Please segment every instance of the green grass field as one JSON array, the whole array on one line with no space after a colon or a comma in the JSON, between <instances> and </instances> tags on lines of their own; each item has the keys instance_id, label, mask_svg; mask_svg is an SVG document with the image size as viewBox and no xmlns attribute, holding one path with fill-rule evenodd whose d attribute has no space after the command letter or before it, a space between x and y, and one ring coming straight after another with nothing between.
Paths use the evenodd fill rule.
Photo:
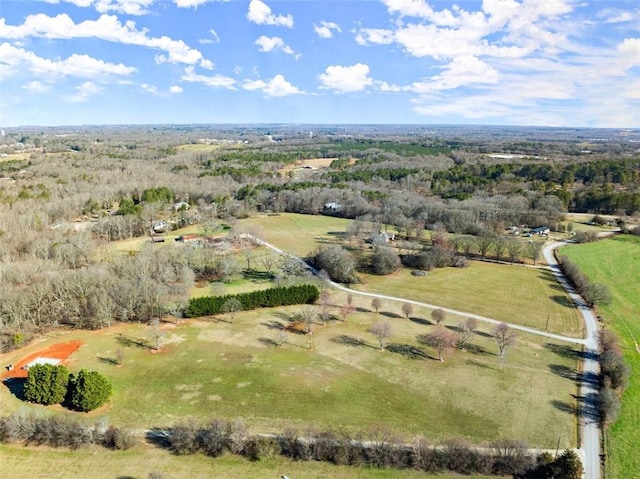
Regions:
<instances>
[{"instance_id":1,"label":"green grass field","mask_svg":"<svg viewBox=\"0 0 640 479\"><path fill-rule=\"evenodd\" d=\"M424 277L413 277L406 268L390 276L362 275L364 284L354 286L354 289L401 297L478 314L504 321L528 326L543 330L575 337L582 337L582 326L575 308L566 294L547 270L512 265L475 261L471 261L468 268L445 268L432 270ZM458 322L460 318L453 320L454 324Z\"/></svg>"},{"instance_id":2,"label":"green grass field","mask_svg":"<svg viewBox=\"0 0 640 479\"><path fill-rule=\"evenodd\" d=\"M326 216L282 213L277 215L259 215L240 222L242 224L256 228L264 239L286 251L301 257L305 257L322 245L339 243L343 241L344 234L351 220Z\"/></svg>"},{"instance_id":3,"label":"green grass field","mask_svg":"<svg viewBox=\"0 0 640 479\"><path fill-rule=\"evenodd\" d=\"M420 344L415 338L436 328L419 320L411 321L401 318L399 308L388 305L377 315L356 299L357 312L344 321L333 320L324 327L318 324L312 337L288 332L283 347L274 347L278 324L287 324L300 307L240 313L233 321L185 321L177 326L166 324L161 354L135 344L147 332L143 325L120 325L109 330L89 333L74 333L40 343L1 359L10 362L50 342L82 337L87 343L72 357L71 370L98 369L112 380L115 393L108 405L90 415L96 418L106 416L112 424L138 428L167 427L186 415L202 419L244 417L255 432L278 432L291 425L301 430L310 426L340 430L364 431L372 425L380 425L411 438L420 434L436 440L462 436L477 444L499 438L520 438L535 446L554 448L559 438L563 447L572 447L576 441L573 397L577 387L569 377L576 364L570 348L523 333L504 361L498 358L494 341L483 329L473 338L474 352L456 350L443 364L435 360L436 352ZM389 351L376 350L376 338L367 330L372 323L381 319L389 320L393 328ZM15 411L26 406L4 388L0 396L2 411ZM117 349L124 350L124 366L113 365ZM413 359L405 355L410 346L425 355Z\"/></svg>"},{"instance_id":4,"label":"green grass field","mask_svg":"<svg viewBox=\"0 0 640 479\"><path fill-rule=\"evenodd\" d=\"M263 479L277 479L284 475L293 478L316 479L389 479L401 477L405 479L431 478L444 479L496 479L496 476L463 476L455 474L441 474L431 476L419 471L363 468L339 466L318 462L296 462L281 458L269 458L254 462L235 456L227 455L214 459L201 455L177 456L157 448L140 446L128 451L111 451L98 447L94 447L75 451L55 450L44 448L28 448L0 445L0 461L2 473L13 479L29 479L45 477L49 479L66 479L70 477L90 477L96 479L132 478L147 479L149 472L160 472L168 479L187 479L200 478L235 479L240 478Z\"/></svg>"},{"instance_id":5,"label":"green grass field","mask_svg":"<svg viewBox=\"0 0 640 479\"><path fill-rule=\"evenodd\" d=\"M612 305L600 308L600 312L609 326L619 334L623 341L626 361L633 368L629 386L623 398L621 412L618 420L607 433L608 478L624 479L638 476L640 469L640 428L640 354L636 349L636 341L640 342L640 238L629 236L618 236L591 244L566 246L560 252L579 265L581 269L592 281L606 284L610 289L613 299Z\"/></svg>"}]
</instances>

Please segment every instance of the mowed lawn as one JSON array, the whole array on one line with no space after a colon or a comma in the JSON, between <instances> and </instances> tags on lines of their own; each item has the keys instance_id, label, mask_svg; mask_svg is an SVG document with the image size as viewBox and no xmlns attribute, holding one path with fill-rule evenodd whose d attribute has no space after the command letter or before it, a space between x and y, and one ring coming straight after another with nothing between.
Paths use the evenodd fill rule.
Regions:
<instances>
[{"instance_id":1,"label":"mowed lawn","mask_svg":"<svg viewBox=\"0 0 640 479\"><path fill-rule=\"evenodd\" d=\"M110 378L115 392L109 404L88 416L97 420L106 416L113 425L140 428L167 427L188 416L203 419L244 417L254 432L279 432L290 426L303 431L311 427L363 433L375 425L390 429L410 439L421 434L435 441L461 436L477 444L501 438L518 438L538 447L574 447L576 440L573 394L578 390L570 378L576 366L575 354L569 347L530 335L521 334L517 345L508 350L506 359L499 359L493 338L482 327L472 340L473 351L453 351L443 363L434 359L437 352L420 344L418 337L438 328L423 321L402 319L398 308L387 304L377 315L356 299L358 311L343 321L333 320L324 327L316 323L313 336L287 333L283 347L274 346L280 325L287 325L302 308L294 307L240 313L234 320L186 320L177 326L165 323L162 352L156 354L135 344L148 333L143 325L121 325L97 333L72 333L56 341L83 337L87 343L71 357L70 370L97 369ZM376 338L368 331L372 323L383 320L392 324L389 351L378 351ZM16 411L26 406L4 388L1 394L3 411ZM124 366L115 366L116 350L123 350ZM2 361L16 361L22 354L16 351ZM338 305L345 299L337 296L331 299ZM408 357L412 347L416 358Z\"/></svg>"},{"instance_id":2,"label":"mowed lawn","mask_svg":"<svg viewBox=\"0 0 640 479\"><path fill-rule=\"evenodd\" d=\"M304 258L323 245L332 244L341 244L344 240L344 235L351 220L334 217L318 215L308 215L287 213L272 215L259 215L240 222L242 224L255 228L261 237L285 251Z\"/></svg>"},{"instance_id":3,"label":"mowed lawn","mask_svg":"<svg viewBox=\"0 0 640 479\"><path fill-rule=\"evenodd\" d=\"M263 459L255 462L231 455L213 458L202 455L178 456L157 448L140 445L129 451L110 451L96 446L75 451L57 450L42 448L28 448L0 445L0 461L2 473L13 479L31 479L35 478L64 479L71 477L90 477L94 479L133 478L146 479L151 472L158 472L171 479L215 478L220 479L250 478L255 479L273 479L286 475L292 478L317 479L391 479L400 477L404 479L434 478L441 479L496 479L496 476L444 474L433 476L417 471L338 466L320 462L295 462L280 457Z\"/></svg>"},{"instance_id":4,"label":"mowed lawn","mask_svg":"<svg viewBox=\"0 0 640 479\"><path fill-rule=\"evenodd\" d=\"M388 276L363 275L363 284L355 285L354 289L404 298L482 315L503 321L528 326L541 330L581 338L583 329L579 316L570 299L556 281L550 270L478 261L470 261L468 268L444 268L432 270L423 277L412 276L407 268ZM424 314L431 314L428 310Z\"/></svg>"},{"instance_id":5,"label":"mowed lawn","mask_svg":"<svg viewBox=\"0 0 640 479\"><path fill-rule=\"evenodd\" d=\"M591 281L607 284L613 299L612 305L599 308L600 313L605 319L608 327L612 327L622 338L626 360L632 369L629 386L623 398L621 411L618 420L607 433L608 473L607 477L623 479L637 477L640 469L640 354L637 350L636 341L640 342L640 238L620 235L593 243L563 247L559 254L565 255L575 262Z\"/></svg>"}]
</instances>

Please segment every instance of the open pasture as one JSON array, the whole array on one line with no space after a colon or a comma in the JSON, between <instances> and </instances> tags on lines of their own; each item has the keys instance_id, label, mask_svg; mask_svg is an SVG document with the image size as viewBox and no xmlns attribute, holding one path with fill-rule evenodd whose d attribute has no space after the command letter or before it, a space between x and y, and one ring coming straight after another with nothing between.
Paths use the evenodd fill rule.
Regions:
<instances>
[{"instance_id":1,"label":"open pasture","mask_svg":"<svg viewBox=\"0 0 640 479\"><path fill-rule=\"evenodd\" d=\"M67 338L83 337L85 345L73 355L72 371L82 368L99 370L113 381L114 395L107 406L89 414L96 419L106 416L113 425L138 428L167 427L187 416L201 419L244 417L254 432L279 432L290 426L302 430L310 427L359 432L375 425L395 431L410 439L421 434L433 440L463 437L477 444L501 438L519 438L539 447L572 447L576 442L574 370L578 353L567 346L521 333L518 344L509 350L505 360L498 357L496 344L486 328L480 326L466 351L455 350L439 363L436 351L421 344L419 337L438 328L417 315L404 320L397 305L384 305L377 315L356 297L356 312L344 321L333 319L323 327L316 318L313 336L284 331L302 309L293 307L239 313L231 323L229 317L183 321L179 325L165 324L159 354L150 349L145 325L122 325L92 333L70 333ZM390 322L393 331L386 351L378 351L376 338L368 331L372 323L382 320ZM6 389L1 392L3 408L7 412L26 407ZM118 367L115 361L118 349L122 351L123 365ZM334 297L331 304L339 304L343 298ZM283 346L275 346L283 333Z\"/></svg>"},{"instance_id":2,"label":"open pasture","mask_svg":"<svg viewBox=\"0 0 640 479\"><path fill-rule=\"evenodd\" d=\"M568 257L580 267L581 271L589 277L591 281L606 284L611 292L612 300L611 305L597 308L608 326L613 328L622 339L625 359L632 369L629 386L623 397L621 411L617 422L607 431L608 477L617 478L635 477L640 469L640 456L637 451L640 440L640 368L640 349L637 344L640 340L640 237L619 235L593 243L563 247L559 253Z\"/></svg>"}]
</instances>

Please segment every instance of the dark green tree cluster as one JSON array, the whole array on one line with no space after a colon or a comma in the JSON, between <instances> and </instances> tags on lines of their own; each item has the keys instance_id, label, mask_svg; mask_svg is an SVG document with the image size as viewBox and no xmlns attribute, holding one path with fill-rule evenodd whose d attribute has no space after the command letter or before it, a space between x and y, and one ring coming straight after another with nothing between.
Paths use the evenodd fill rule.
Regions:
<instances>
[{"instance_id":1,"label":"dark green tree cluster","mask_svg":"<svg viewBox=\"0 0 640 479\"><path fill-rule=\"evenodd\" d=\"M70 376L70 404L72 408L79 411L86 412L93 410L103 405L111 395L112 391L112 386L109 380L99 372L95 371L89 371L83 369L75 376Z\"/></svg>"},{"instance_id":2,"label":"dark green tree cluster","mask_svg":"<svg viewBox=\"0 0 640 479\"><path fill-rule=\"evenodd\" d=\"M164 187L150 188L146 189L141 193L140 200L141 201L149 203L159 202L166 203L172 203L175 201L175 197L174 193L169 187L163 186Z\"/></svg>"},{"instance_id":3,"label":"dark green tree cluster","mask_svg":"<svg viewBox=\"0 0 640 479\"><path fill-rule=\"evenodd\" d=\"M184 313L186 317L196 317L220 314L225 312L225 305L230 299L235 299L240 302L242 310L251 310L259 308L301 304L309 304L315 302L319 296L319 291L314 285L296 285L284 287L277 287L264 290L231 295L202 297L190 299L189 303Z\"/></svg>"},{"instance_id":4,"label":"dark green tree cluster","mask_svg":"<svg viewBox=\"0 0 640 479\"><path fill-rule=\"evenodd\" d=\"M113 391L110 381L97 371L81 370L77 376L70 374L68 369L63 365L38 364L30 368L23 390L24 397L27 401L45 405L60 404L66 400L69 407L78 411L87 412L97 408L104 404Z\"/></svg>"},{"instance_id":5,"label":"dark green tree cluster","mask_svg":"<svg viewBox=\"0 0 640 479\"><path fill-rule=\"evenodd\" d=\"M29 369L28 376L23 388L23 393L26 400L35 403L45 405L61 404L66 398L70 374L68 369L64 366L60 365L46 364L36 364Z\"/></svg>"}]
</instances>

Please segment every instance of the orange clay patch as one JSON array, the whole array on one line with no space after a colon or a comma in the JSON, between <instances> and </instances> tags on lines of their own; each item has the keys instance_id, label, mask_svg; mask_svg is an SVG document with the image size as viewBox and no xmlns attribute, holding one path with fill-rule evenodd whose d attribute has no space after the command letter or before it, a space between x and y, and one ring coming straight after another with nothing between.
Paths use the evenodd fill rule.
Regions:
<instances>
[{"instance_id":1,"label":"orange clay patch","mask_svg":"<svg viewBox=\"0 0 640 479\"><path fill-rule=\"evenodd\" d=\"M60 364L63 364L65 360L84 343L76 340L55 344L31 354L23 358L18 362L13 365L13 369L9 371L5 368L3 372L2 379L9 378L26 378L28 374L28 370L23 367L27 365L38 358L48 358L60 360Z\"/></svg>"}]
</instances>

